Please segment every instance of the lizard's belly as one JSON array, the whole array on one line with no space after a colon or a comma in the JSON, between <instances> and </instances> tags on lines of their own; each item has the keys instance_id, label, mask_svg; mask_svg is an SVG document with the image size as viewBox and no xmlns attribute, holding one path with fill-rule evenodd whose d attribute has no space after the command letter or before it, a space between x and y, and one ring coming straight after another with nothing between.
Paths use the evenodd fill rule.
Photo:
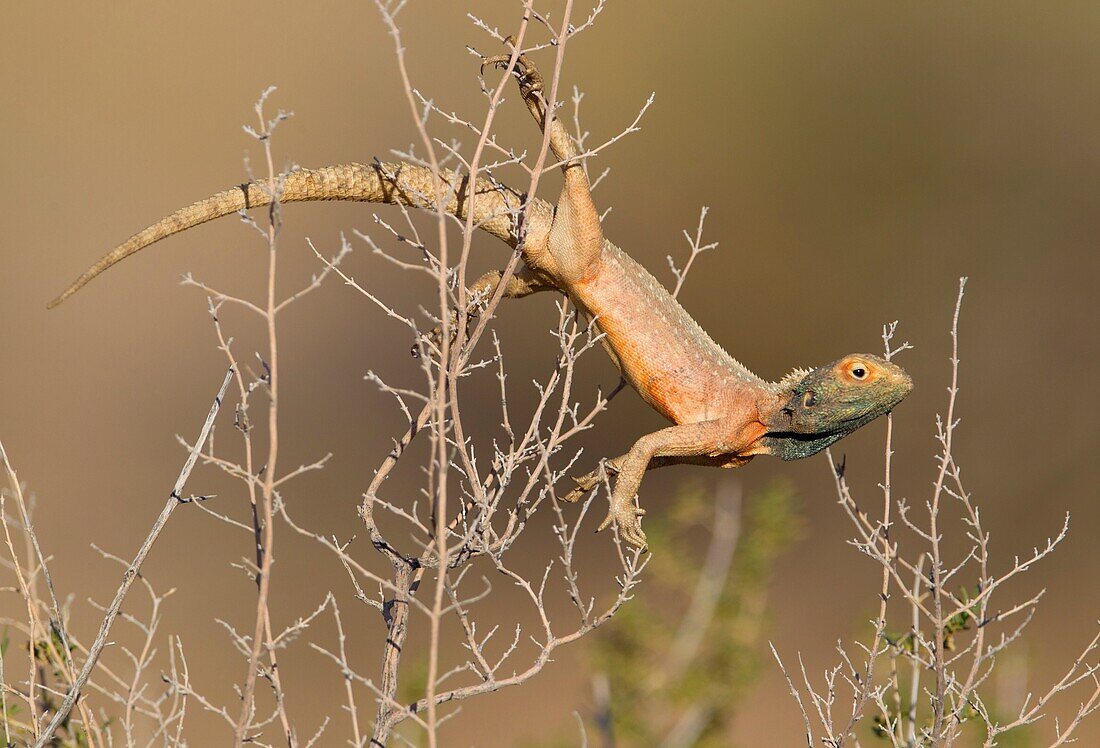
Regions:
<instances>
[{"instance_id":1,"label":"lizard's belly","mask_svg":"<svg viewBox=\"0 0 1100 748\"><path fill-rule=\"evenodd\" d=\"M711 419L720 415L714 406L724 373L720 366L692 336L692 327L684 324L685 312L649 274L634 264L645 276L630 272L614 261L594 277L571 288L571 297L586 313L594 317L605 338L605 343L624 376L646 402L675 423L688 423Z\"/></svg>"},{"instance_id":2,"label":"lizard's belly","mask_svg":"<svg viewBox=\"0 0 1100 748\"><path fill-rule=\"evenodd\" d=\"M711 388L701 375L700 369L686 361L682 347L678 345L663 345L668 342L648 334L638 337L633 329L624 332L614 320L606 320L602 317L596 322L607 337L608 345L614 352L623 375L645 401L670 420L679 424L709 420L717 415L709 405Z\"/></svg>"}]
</instances>

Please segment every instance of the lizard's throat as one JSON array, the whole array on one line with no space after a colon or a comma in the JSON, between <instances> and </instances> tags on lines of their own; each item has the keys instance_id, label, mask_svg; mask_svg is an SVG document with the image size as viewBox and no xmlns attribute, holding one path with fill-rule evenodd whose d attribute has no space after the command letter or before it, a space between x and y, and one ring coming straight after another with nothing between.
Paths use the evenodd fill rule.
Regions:
<instances>
[{"instance_id":1,"label":"lizard's throat","mask_svg":"<svg viewBox=\"0 0 1100 748\"><path fill-rule=\"evenodd\" d=\"M791 432L770 432L760 439L768 453L785 461L796 460L811 456L825 449L845 436L847 432L838 432L826 434L799 434Z\"/></svg>"},{"instance_id":2,"label":"lizard's throat","mask_svg":"<svg viewBox=\"0 0 1100 748\"><path fill-rule=\"evenodd\" d=\"M768 431L760 441L769 453L786 461L800 459L811 456L823 450L889 410L887 408L877 409L838 423L831 430L805 433L792 430L791 415L786 409L780 408L772 414L768 421Z\"/></svg>"}]
</instances>

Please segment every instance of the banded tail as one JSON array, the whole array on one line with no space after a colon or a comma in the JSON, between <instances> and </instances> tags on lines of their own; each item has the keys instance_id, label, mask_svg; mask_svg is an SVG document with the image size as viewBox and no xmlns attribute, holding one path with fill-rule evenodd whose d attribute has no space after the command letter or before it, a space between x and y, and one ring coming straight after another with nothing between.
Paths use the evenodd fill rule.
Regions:
<instances>
[{"instance_id":1,"label":"banded tail","mask_svg":"<svg viewBox=\"0 0 1100 748\"><path fill-rule=\"evenodd\" d=\"M453 171L445 170L440 174L441 183L433 179L429 168L401 163L377 163L369 165L352 163L313 169L300 169L284 175L280 203L308 201L352 201L409 205L430 210L436 208L432 190L438 186L446 186L446 213L465 219L468 205L468 177L457 178ZM91 266L61 294L48 304L49 309L56 307L96 277L125 258L162 239L211 220L244 210L268 205L273 201L264 181L248 183L226 190L182 208L130 237ZM514 247L518 242L516 228L523 201L521 194L480 178L476 184L475 225Z\"/></svg>"}]
</instances>

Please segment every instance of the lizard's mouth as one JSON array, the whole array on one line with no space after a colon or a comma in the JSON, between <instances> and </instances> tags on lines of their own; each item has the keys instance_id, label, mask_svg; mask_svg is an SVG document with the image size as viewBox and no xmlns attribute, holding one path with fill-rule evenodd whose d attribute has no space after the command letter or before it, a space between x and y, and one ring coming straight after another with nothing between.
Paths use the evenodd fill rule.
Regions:
<instances>
[{"instance_id":1,"label":"lizard's mouth","mask_svg":"<svg viewBox=\"0 0 1100 748\"><path fill-rule=\"evenodd\" d=\"M826 431L802 432L790 430L771 430L766 432L764 436L779 439L791 439L801 441L810 441L821 438L837 435L845 435L850 432L843 429L835 429Z\"/></svg>"},{"instance_id":2,"label":"lizard's mouth","mask_svg":"<svg viewBox=\"0 0 1100 748\"><path fill-rule=\"evenodd\" d=\"M785 407L781 412L784 423L776 424L777 428L769 430L762 439L763 443L773 455L785 460L792 460L805 458L822 451L844 437L891 409L893 405L845 418L838 418L827 426L815 431L796 431L792 429L794 413Z\"/></svg>"},{"instance_id":3,"label":"lizard's mouth","mask_svg":"<svg viewBox=\"0 0 1100 748\"><path fill-rule=\"evenodd\" d=\"M863 422L872 420L883 413L877 412L856 415L849 417L837 417L829 427L815 429L811 431L801 431L794 428L795 414L791 408L784 408L780 411L782 423L776 424L777 428L769 428L766 435L777 438L786 438L808 440L839 434L844 435L859 427Z\"/></svg>"},{"instance_id":4,"label":"lizard's mouth","mask_svg":"<svg viewBox=\"0 0 1100 748\"><path fill-rule=\"evenodd\" d=\"M844 436L885 414L889 413L898 405L908 392L903 392L896 398L867 410L843 411L831 413L824 418L811 420L810 423L798 423L801 414L793 405L787 405L779 410L776 419L777 423L769 424L768 435L773 437L810 439L838 435Z\"/></svg>"}]
</instances>

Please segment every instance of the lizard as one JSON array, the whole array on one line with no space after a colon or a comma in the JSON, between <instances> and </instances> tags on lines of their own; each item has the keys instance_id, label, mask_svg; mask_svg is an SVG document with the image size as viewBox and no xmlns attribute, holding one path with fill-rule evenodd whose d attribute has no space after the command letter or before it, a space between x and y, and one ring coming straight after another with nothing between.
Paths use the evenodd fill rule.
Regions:
<instances>
[{"instance_id":1,"label":"lizard","mask_svg":"<svg viewBox=\"0 0 1100 748\"><path fill-rule=\"evenodd\" d=\"M625 541L644 549L647 541L640 522L645 512L635 501L644 474L648 469L677 463L736 468L763 454L790 461L811 456L894 408L913 389L912 379L900 366L872 354L850 354L813 369L795 369L775 383L761 379L720 347L648 271L604 236L579 147L543 97L543 78L527 54L520 54L514 68L522 99L544 134L549 128L549 146L563 173L563 186L555 205L480 177L471 184L468 176L408 163L350 163L314 169L296 169L282 175L279 202L336 200L396 204L434 210L436 189L447 187L446 213L465 220L472 210L474 225L520 252L523 265L506 281L500 271L491 271L473 284L470 298L482 298L504 282L503 297L519 298L543 291L559 291L598 326L605 349L625 379L648 404L673 424L640 437L625 455L603 462L609 472L616 474L608 513L597 531L614 524ZM224 191L183 208L140 231L102 257L48 305L52 309L111 266L152 243L215 218L270 204L274 198L262 182L253 181ZM602 481L600 469L579 478L564 500L576 501ZM505 65L511 55L486 58L484 65Z\"/></svg>"}]
</instances>

